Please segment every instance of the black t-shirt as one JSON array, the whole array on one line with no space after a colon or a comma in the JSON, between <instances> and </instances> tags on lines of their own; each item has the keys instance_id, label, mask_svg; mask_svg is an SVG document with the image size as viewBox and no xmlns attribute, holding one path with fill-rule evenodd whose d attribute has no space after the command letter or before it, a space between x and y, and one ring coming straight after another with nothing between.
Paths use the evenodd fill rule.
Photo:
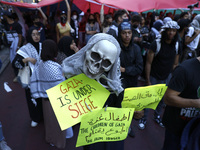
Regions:
<instances>
[{"instance_id":1,"label":"black t-shirt","mask_svg":"<svg viewBox=\"0 0 200 150\"><path fill-rule=\"evenodd\" d=\"M163 43L161 43L160 51L158 53L154 58L151 67L151 71L150 75L157 79L161 80L165 80L171 72L173 68L173 66L175 59L176 54L175 45L165 43L164 41ZM155 41L151 44L150 48L155 54L157 47L156 41ZM178 54L180 53L179 51Z\"/></svg>"},{"instance_id":2,"label":"black t-shirt","mask_svg":"<svg viewBox=\"0 0 200 150\"><path fill-rule=\"evenodd\" d=\"M5 27L6 30L9 31L16 31L18 34L22 34L22 29L21 25L17 22L12 23L14 24L9 24L7 23Z\"/></svg>"},{"instance_id":3,"label":"black t-shirt","mask_svg":"<svg viewBox=\"0 0 200 150\"><path fill-rule=\"evenodd\" d=\"M195 58L186 61L179 65L174 71L168 87L173 90L180 92L180 96L184 98L197 99L197 90L200 86L200 62ZM200 114L200 111L195 108L181 108L169 106L167 106L164 113L163 120L165 127L175 134L179 136L181 135L183 129L188 122L190 120L194 117Z\"/></svg>"}]
</instances>

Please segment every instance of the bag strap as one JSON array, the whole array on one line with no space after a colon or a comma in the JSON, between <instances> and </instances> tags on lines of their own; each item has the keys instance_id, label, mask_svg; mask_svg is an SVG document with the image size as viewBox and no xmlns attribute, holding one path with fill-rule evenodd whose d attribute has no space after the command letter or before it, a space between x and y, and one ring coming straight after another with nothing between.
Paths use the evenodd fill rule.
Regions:
<instances>
[{"instance_id":1,"label":"bag strap","mask_svg":"<svg viewBox=\"0 0 200 150\"><path fill-rule=\"evenodd\" d=\"M41 57L42 45L41 41L40 43L39 41L39 59Z\"/></svg>"}]
</instances>

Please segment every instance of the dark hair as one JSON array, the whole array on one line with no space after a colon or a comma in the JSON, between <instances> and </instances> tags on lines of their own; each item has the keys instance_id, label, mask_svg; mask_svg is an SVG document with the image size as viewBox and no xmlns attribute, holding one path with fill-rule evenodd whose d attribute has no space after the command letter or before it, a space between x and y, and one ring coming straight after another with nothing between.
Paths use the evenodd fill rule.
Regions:
<instances>
[{"instance_id":1,"label":"dark hair","mask_svg":"<svg viewBox=\"0 0 200 150\"><path fill-rule=\"evenodd\" d=\"M33 15L32 17L32 21L35 21L35 19L39 19L41 18L37 15Z\"/></svg>"},{"instance_id":2,"label":"dark hair","mask_svg":"<svg viewBox=\"0 0 200 150\"><path fill-rule=\"evenodd\" d=\"M191 22L189 19L181 19L177 22L180 27L179 31L182 31L184 28L189 26Z\"/></svg>"},{"instance_id":3,"label":"dark hair","mask_svg":"<svg viewBox=\"0 0 200 150\"><path fill-rule=\"evenodd\" d=\"M108 27L109 25L107 20L110 18L112 18L112 16L108 14L106 15L105 16L104 21L102 25L105 27Z\"/></svg>"},{"instance_id":4,"label":"dark hair","mask_svg":"<svg viewBox=\"0 0 200 150\"><path fill-rule=\"evenodd\" d=\"M161 34L162 35L161 38L161 43L165 42L165 39L166 41L168 37L167 32L169 29L170 28L166 28ZM178 32L176 32L176 34L173 39L171 43L171 44L175 46L177 41L178 41Z\"/></svg>"},{"instance_id":5,"label":"dark hair","mask_svg":"<svg viewBox=\"0 0 200 150\"><path fill-rule=\"evenodd\" d=\"M123 50L126 49L124 45L123 44L121 36L121 32L123 31L123 26L126 25L124 26L129 26L131 31L133 30L132 27L132 25L128 22L121 22L123 23L119 24L118 29L118 38L117 39L120 45L120 46ZM133 45L133 34L132 37L128 47Z\"/></svg>"},{"instance_id":6,"label":"dark hair","mask_svg":"<svg viewBox=\"0 0 200 150\"><path fill-rule=\"evenodd\" d=\"M42 45L41 58L43 61L47 61L50 60L55 61L55 57L57 56L58 52L57 43L56 45L55 41L48 39L44 41L43 41Z\"/></svg>"},{"instance_id":7,"label":"dark hair","mask_svg":"<svg viewBox=\"0 0 200 150\"><path fill-rule=\"evenodd\" d=\"M133 15L131 21L133 22L131 23L137 22L141 22L141 20L142 20L140 15Z\"/></svg>"},{"instance_id":8,"label":"dark hair","mask_svg":"<svg viewBox=\"0 0 200 150\"><path fill-rule=\"evenodd\" d=\"M182 18L187 14L189 13L187 12L182 12L180 15L180 20Z\"/></svg>"},{"instance_id":9,"label":"dark hair","mask_svg":"<svg viewBox=\"0 0 200 150\"><path fill-rule=\"evenodd\" d=\"M117 23L118 22L118 18L125 14L127 12L125 10L121 9L119 10L117 10L114 14L114 19Z\"/></svg>"}]
</instances>

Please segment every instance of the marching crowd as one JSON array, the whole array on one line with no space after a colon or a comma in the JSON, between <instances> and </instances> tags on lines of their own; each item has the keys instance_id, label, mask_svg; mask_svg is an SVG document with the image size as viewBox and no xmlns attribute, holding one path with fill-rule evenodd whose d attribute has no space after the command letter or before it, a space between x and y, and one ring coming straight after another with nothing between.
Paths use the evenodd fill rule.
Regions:
<instances>
[{"instance_id":1,"label":"marching crowd","mask_svg":"<svg viewBox=\"0 0 200 150\"><path fill-rule=\"evenodd\" d=\"M97 40L99 35L107 38L107 34L112 36L111 42L117 40L121 50L119 55L120 63L120 79L122 88L145 86L159 84L163 83L167 84L168 88L163 98L158 105L154 113L154 120L160 127L165 128L165 140L163 146L163 150L173 150L181 149L181 143L186 131L186 127L194 118L193 130L189 130L192 134L198 132L199 120L195 118L199 116L200 100L198 96L198 90L200 93L200 49L199 45L200 37L200 15L192 13L192 8L188 11L184 11L180 14L167 13L162 11L158 14L156 11L145 13L131 12L121 9L103 15L103 4L100 12L90 13L90 9L83 15L78 14L77 10L72 11L68 0L65 0L67 10L59 10L47 16L40 7L36 11L22 12L16 7L12 7L12 11L5 9L1 11L1 23L5 28L7 36L16 32L18 36L12 37L11 42L7 39L10 49L10 60L16 77L12 82L17 82L18 71L28 65L31 71L31 78L30 85L27 85L25 89L27 103L31 120L31 127L35 127L42 121L44 121L45 127L45 140L53 146L60 148L66 148L65 139L73 137L73 128L68 128L67 130L61 131L45 90L46 90L60 83L66 79L63 75L63 61L71 56L80 55L83 47L95 42L95 37ZM144 130L147 124L148 109L135 112L134 118L139 120L138 128ZM186 143L184 149L197 149L198 135L194 140L188 139L187 146ZM1 127L0 129L0 148L4 150L10 150L4 139ZM123 143L120 142L114 146L107 146L107 150L114 149L123 149ZM83 149L101 149L101 145L97 147L87 146ZM129 136L134 137L134 131L132 127L129 128ZM113 104L114 107L121 107L121 103ZM96 59L99 56L92 56ZM142 81L142 85L137 81ZM118 97L123 96L119 94ZM109 63L104 65L110 65Z\"/></svg>"}]
</instances>

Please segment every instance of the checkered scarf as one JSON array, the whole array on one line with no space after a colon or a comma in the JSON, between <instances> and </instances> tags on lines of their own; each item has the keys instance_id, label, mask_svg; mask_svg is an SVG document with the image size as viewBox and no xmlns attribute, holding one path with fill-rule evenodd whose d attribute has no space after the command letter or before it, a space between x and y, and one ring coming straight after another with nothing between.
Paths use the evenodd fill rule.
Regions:
<instances>
[{"instance_id":1,"label":"checkered scarf","mask_svg":"<svg viewBox=\"0 0 200 150\"><path fill-rule=\"evenodd\" d=\"M31 81L30 86L32 97L36 99L37 98L48 98L46 91L48 89L53 87L57 85L65 80L64 76L62 74L62 69L60 65L56 62L49 60L47 61L40 61L39 65L36 67L31 77Z\"/></svg>"}]
</instances>

